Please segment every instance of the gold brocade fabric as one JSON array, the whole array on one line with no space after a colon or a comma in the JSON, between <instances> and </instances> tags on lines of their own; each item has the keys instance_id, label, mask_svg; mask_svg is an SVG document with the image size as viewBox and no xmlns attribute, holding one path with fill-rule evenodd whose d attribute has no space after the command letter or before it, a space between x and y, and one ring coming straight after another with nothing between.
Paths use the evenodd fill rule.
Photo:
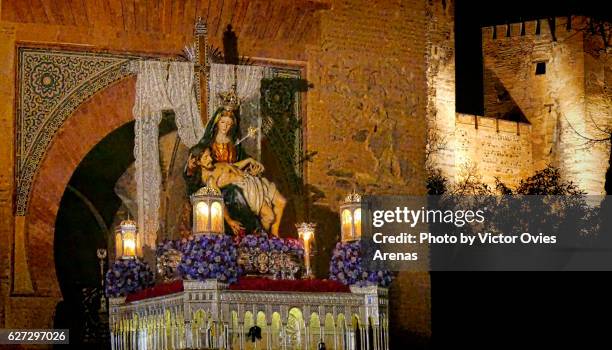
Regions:
<instances>
[{"instance_id":1,"label":"gold brocade fabric","mask_svg":"<svg viewBox=\"0 0 612 350\"><path fill-rule=\"evenodd\" d=\"M213 143L212 145L213 157L216 162L234 163L237 159L237 154L236 145L229 143Z\"/></svg>"}]
</instances>

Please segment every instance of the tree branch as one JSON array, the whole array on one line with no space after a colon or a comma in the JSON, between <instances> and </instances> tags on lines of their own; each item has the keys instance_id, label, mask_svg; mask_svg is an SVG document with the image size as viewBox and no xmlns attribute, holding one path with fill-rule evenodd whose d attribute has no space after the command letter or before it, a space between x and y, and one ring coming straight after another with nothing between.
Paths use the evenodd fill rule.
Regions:
<instances>
[{"instance_id":1,"label":"tree branch","mask_svg":"<svg viewBox=\"0 0 612 350\"><path fill-rule=\"evenodd\" d=\"M574 133L575 133L582 138L590 142L603 142L608 141L612 139L612 135L607 136L606 138L598 139L594 139L583 135L574 128L569 121L565 115L564 117L565 119L568 124Z\"/></svg>"}]
</instances>

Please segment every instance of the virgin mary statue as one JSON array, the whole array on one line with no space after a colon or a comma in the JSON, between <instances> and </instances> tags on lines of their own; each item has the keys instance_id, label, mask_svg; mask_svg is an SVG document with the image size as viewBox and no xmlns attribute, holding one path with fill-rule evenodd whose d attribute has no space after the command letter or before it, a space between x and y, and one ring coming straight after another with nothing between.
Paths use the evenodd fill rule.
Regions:
<instances>
[{"instance_id":1,"label":"virgin mary statue","mask_svg":"<svg viewBox=\"0 0 612 350\"><path fill-rule=\"evenodd\" d=\"M188 161L184 173L188 195L192 194L206 184L202 184L202 169L200 159L205 150L209 150L210 155L214 163L224 163L233 164L248 158L241 145L237 143L240 138L239 113L237 106L228 104L216 110L212 118L207 123L204 134L200 141L190 149ZM258 214L252 211L241 188L231 183L221 189L227 211L229 215L226 219L226 232L232 232L236 234L243 230L247 233L259 231L263 228ZM255 160L251 160L247 170L250 175L255 176L260 175L263 171L263 165Z\"/></svg>"}]
</instances>

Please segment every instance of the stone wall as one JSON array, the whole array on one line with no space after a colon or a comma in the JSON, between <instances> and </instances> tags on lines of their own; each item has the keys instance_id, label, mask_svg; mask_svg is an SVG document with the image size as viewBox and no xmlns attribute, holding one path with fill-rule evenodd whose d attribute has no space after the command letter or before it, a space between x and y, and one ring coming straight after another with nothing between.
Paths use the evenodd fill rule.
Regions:
<instances>
[{"instance_id":1,"label":"stone wall","mask_svg":"<svg viewBox=\"0 0 612 350\"><path fill-rule=\"evenodd\" d=\"M330 10L321 14L321 42L308 50L308 80L313 85L307 96L308 109L306 135L307 152L318 152L307 166L307 181L313 191L324 195L316 200L311 212L311 219L319 224L318 232L329 236L319 239L333 242L339 239L338 207L342 198L354 188L363 193L376 194L424 194L427 90L426 66L427 42L427 2L415 0L399 2L336 1ZM431 307L429 275L401 273L391 292L393 338L400 345L410 333L427 338L431 332ZM329 257L329 251L321 251L321 255Z\"/></svg>"},{"instance_id":2,"label":"stone wall","mask_svg":"<svg viewBox=\"0 0 612 350\"><path fill-rule=\"evenodd\" d=\"M587 32L585 36L584 48L585 74L585 86L586 120L583 133L594 139L609 139L612 126L612 41L606 48L600 35ZM597 189L603 188L605 181L605 175L610 155L610 143L606 142L590 142L589 147L589 157L583 162L591 171L579 174L583 179ZM612 33L607 33L608 39Z\"/></svg>"},{"instance_id":3,"label":"stone wall","mask_svg":"<svg viewBox=\"0 0 612 350\"><path fill-rule=\"evenodd\" d=\"M309 49L308 79L313 85L307 95L308 113L306 142L309 151L319 152L308 167L308 181L326 193L325 202L335 209L342 198L356 186L358 190L368 193L396 193L399 186L406 193L419 194L423 189L423 176L425 120L425 93L426 89L425 70L425 6L416 0L404 4L374 3L367 1L337 1L331 10L322 15L321 44Z\"/></svg>"},{"instance_id":4,"label":"stone wall","mask_svg":"<svg viewBox=\"0 0 612 350\"><path fill-rule=\"evenodd\" d=\"M467 175L478 175L485 184L494 185L496 177L507 185L513 186L517 185L519 180L530 176L533 171L533 166L531 148L532 136L530 124L471 115L457 114L455 135L456 139L456 159L457 175L456 180L460 180Z\"/></svg>"},{"instance_id":5,"label":"stone wall","mask_svg":"<svg viewBox=\"0 0 612 350\"><path fill-rule=\"evenodd\" d=\"M573 181L588 193L597 194L602 193L607 161L606 152L583 146L586 140L579 135L594 137L591 116L601 119L605 113L601 103L601 94L597 97L598 91L602 91L605 70L603 61L585 52L585 27L588 19L583 17L559 17L552 19L547 19L482 28L484 73L485 117L528 121L532 126L532 151L534 170L539 170L550 164L558 166L566 179ZM535 74L538 63L545 65L545 74ZM601 77L593 83L588 75Z\"/></svg>"},{"instance_id":6,"label":"stone wall","mask_svg":"<svg viewBox=\"0 0 612 350\"><path fill-rule=\"evenodd\" d=\"M443 3L437 3L427 7L428 28L427 73L428 89L427 93L428 139L426 153L427 167L441 170L443 175L449 178L454 178L456 174L455 157L455 92L455 57L454 24L454 1L447 1Z\"/></svg>"}]
</instances>

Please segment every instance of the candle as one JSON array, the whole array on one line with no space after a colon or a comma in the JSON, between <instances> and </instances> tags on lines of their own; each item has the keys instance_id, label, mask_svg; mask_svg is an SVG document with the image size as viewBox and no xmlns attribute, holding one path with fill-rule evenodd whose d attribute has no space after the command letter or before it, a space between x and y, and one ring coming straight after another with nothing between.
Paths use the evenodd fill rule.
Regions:
<instances>
[{"instance_id":1,"label":"candle","mask_svg":"<svg viewBox=\"0 0 612 350\"><path fill-rule=\"evenodd\" d=\"M312 223L303 223L299 224L296 224L296 229L297 227L299 237L303 240L304 248L304 259L306 271L304 277L307 278L313 278L310 261L311 248L310 245L311 240L314 239L314 233L316 224Z\"/></svg>"}]
</instances>

